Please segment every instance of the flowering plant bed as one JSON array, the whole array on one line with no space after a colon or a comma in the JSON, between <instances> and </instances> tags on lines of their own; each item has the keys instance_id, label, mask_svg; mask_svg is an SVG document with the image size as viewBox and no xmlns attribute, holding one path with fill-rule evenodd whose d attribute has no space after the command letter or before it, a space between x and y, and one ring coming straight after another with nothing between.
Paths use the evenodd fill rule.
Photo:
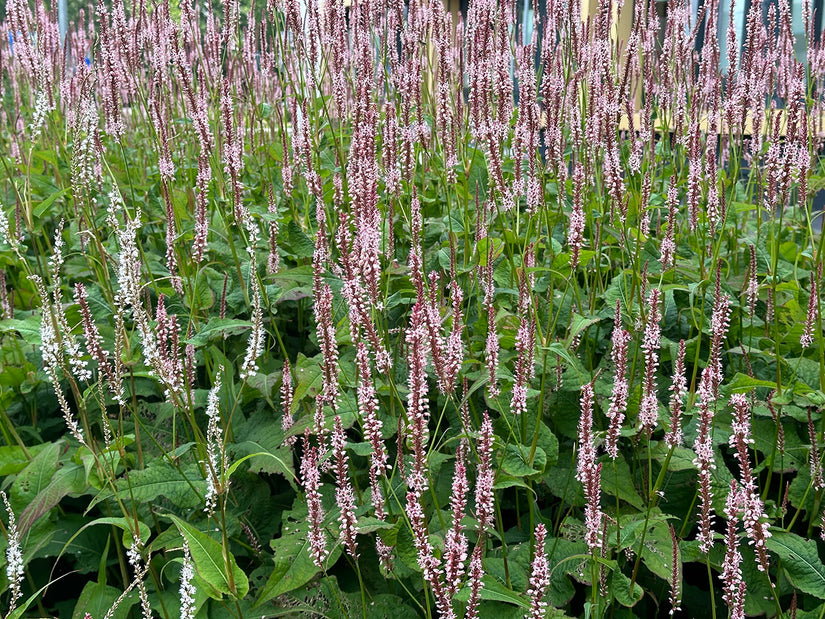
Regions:
<instances>
[{"instance_id":1,"label":"flowering plant bed","mask_svg":"<svg viewBox=\"0 0 825 619\"><path fill-rule=\"evenodd\" d=\"M269 1L263 6L102 2L75 17L62 34L54 9L7 0L0 59L0 415L5 617L478 617L825 616L823 429L825 354L820 306L823 253L818 195L825 187L822 159L825 51L809 10L801 14L805 35L795 41L788 2L750 4L743 30L717 31L729 8L710 0L697 16L676 0L660 22L653 3L604 3L584 17L577 2L546 0L532 22L515 2L472 0L464 13L430 0ZM616 36L615 24L632 22L628 37Z\"/></svg>"}]
</instances>

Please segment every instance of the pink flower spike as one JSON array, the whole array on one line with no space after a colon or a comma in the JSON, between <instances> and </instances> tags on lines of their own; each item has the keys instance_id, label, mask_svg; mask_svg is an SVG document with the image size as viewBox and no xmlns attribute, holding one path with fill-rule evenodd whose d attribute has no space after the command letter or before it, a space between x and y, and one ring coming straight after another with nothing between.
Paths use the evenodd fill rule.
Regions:
<instances>
[{"instance_id":1,"label":"pink flower spike","mask_svg":"<svg viewBox=\"0 0 825 619\"><path fill-rule=\"evenodd\" d=\"M544 523L539 523L535 529L534 557L531 566L531 573L527 594L530 599L530 619L542 619L545 615L545 610L547 606L547 601L543 599L550 585L550 569L548 560L544 550L546 531Z\"/></svg>"},{"instance_id":2,"label":"pink flower spike","mask_svg":"<svg viewBox=\"0 0 825 619\"><path fill-rule=\"evenodd\" d=\"M658 369L661 332L659 308L660 292L659 288L653 288L649 294L644 336L642 346L645 359L645 369L642 400L640 405L639 416L640 432L653 432L658 422L658 405L656 373Z\"/></svg>"},{"instance_id":3,"label":"pink flower spike","mask_svg":"<svg viewBox=\"0 0 825 619\"><path fill-rule=\"evenodd\" d=\"M687 379L685 373L685 357L686 347L685 340L680 340L679 349L674 367L671 387L670 408L671 414L670 427L664 439L669 448L674 448L680 445L683 438L683 434L681 426L681 415L683 411L683 400L687 393Z\"/></svg>"},{"instance_id":4,"label":"pink flower spike","mask_svg":"<svg viewBox=\"0 0 825 619\"><path fill-rule=\"evenodd\" d=\"M324 514L321 498L320 489L321 484L320 477L318 448L310 445L306 434L303 441L303 455L300 466L301 482L305 493L308 510L308 519L310 523L309 539L311 556L314 564L320 569L324 569L324 561L328 555L326 535L323 528Z\"/></svg>"},{"instance_id":5,"label":"pink flower spike","mask_svg":"<svg viewBox=\"0 0 825 619\"><path fill-rule=\"evenodd\" d=\"M585 509L585 540L592 554L603 547L602 528L603 514L600 507L601 464L596 462L596 450L592 431L593 423L593 410L594 392L592 382L582 386L581 405L581 415L578 428L578 457L576 479L582 483L586 502Z\"/></svg>"},{"instance_id":6,"label":"pink flower spike","mask_svg":"<svg viewBox=\"0 0 825 619\"><path fill-rule=\"evenodd\" d=\"M493 489L495 473L492 468L493 436L493 427L487 411L485 411L477 445L479 461L476 480L475 501L476 518L479 523L480 531L485 531L494 525L494 493Z\"/></svg>"},{"instance_id":7,"label":"pink flower spike","mask_svg":"<svg viewBox=\"0 0 825 619\"><path fill-rule=\"evenodd\" d=\"M819 313L819 298L817 280L813 272L810 272L810 292L807 316L805 327L800 342L803 349L807 348L813 345L814 339L814 332Z\"/></svg>"},{"instance_id":8,"label":"pink flower spike","mask_svg":"<svg viewBox=\"0 0 825 619\"><path fill-rule=\"evenodd\" d=\"M617 299L612 340L613 345L611 355L614 366L614 382L609 406L606 415L610 422L605 449L609 456L614 459L618 456L618 450L617 443L624 418L629 395L629 387L627 375L628 346L631 338L630 333L622 328L621 311L621 304Z\"/></svg>"},{"instance_id":9,"label":"pink flower spike","mask_svg":"<svg viewBox=\"0 0 825 619\"><path fill-rule=\"evenodd\" d=\"M340 416L336 415L334 421L334 428L332 438L333 453L336 464L336 502L340 511L339 519L340 525L340 538L348 554L354 558L358 558L356 537L355 496L349 477L349 459L345 449L346 439Z\"/></svg>"}]
</instances>

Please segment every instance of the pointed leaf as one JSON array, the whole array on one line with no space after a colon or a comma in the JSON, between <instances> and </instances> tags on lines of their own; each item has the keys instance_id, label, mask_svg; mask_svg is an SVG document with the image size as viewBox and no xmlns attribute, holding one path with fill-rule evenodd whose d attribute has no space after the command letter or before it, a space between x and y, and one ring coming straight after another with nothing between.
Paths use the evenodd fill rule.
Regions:
<instances>
[{"instance_id":1,"label":"pointed leaf","mask_svg":"<svg viewBox=\"0 0 825 619\"><path fill-rule=\"evenodd\" d=\"M41 345L41 316L37 315L32 315L24 319L7 319L0 321L0 332L4 332L17 331L27 344Z\"/></svg>"},{"instance_id":2,"label":"pointed leaf","mask_svg":"<svg viewBox=\"0 0 825 619\"><path fill-rule=\"evenodd\" d=\"M23 511L19 518L18 525L22 536L36 521L54 507L67 495L71 493L81 493L86 487L84 466L73 464L56 471L49 484L39 492Z\"/></svg>"},{"instance_id":3,"label":"pointed leaf","mask_svg":"<svg viewBox=\"0 0 825 619\"><path fill-rule=\"evenodd\" d=\"M191 508L202 504L206 481L200 478L200 473L194 470L187 471L186 478L180 471L164 460L153 460L146 469L130 471L127 479L119 479L117 483L118 497L122 500L132 500L142 503L148 503L163 495L178 507ZM87 511L103 500L110 499L114 495L110 489L104 489L90 503Z\"/></svg>"},{"instance_id":4,"label":"pointed leaf","mask_svg":"<svg viewBox=\"0 0 825 619\"><path fill-rule=\"evenodd\" d=\"M825 567L819 557L816 543L812 540L806 540L795 534L780 530L771 530L772 536L766 540L766 547L781 558L783 567L789 579L794 586L801 591L821 599L825 599Z\"/></svg>"},{"instance_id":5,"label":"pointed leaf","mask_svg":"<svg viewBox=\"0 0 825 619\"><path fill-rule=\"evenodd\" d=\"M221 336L228 336L240 334L251 327L251 322L247 320L211 318L207 324L192 337L182 341L184 343L191 344L197 348L206 344L210 341Z\"/></svg>"},{"instance_id":6,"label":"pointed leaf","mask_svg":"<svg viewBox=\"0 0 825 619\"><path fill-rule=\"evenodd\" d=\"M321 571L314 563L310 555L309 534L309 523L306 518L306 507L293 514L285 520L283 535L270 543L274 553L275 568L260 594L255 604L255 608L280 595L295 590L309 582ZM335 545L326 561L326 566L331 566L337 561L341 551L341 545Z\"/></svg>"},{"instance_id":7,"label":"pointed leaf","mask_svg":"<svg viewBox=\"0 0 825 619\"><path fill-rule=\"evenodd\" d=\"M189 524L174 516L170 517L186 540L189 546L193 562L199 576L217 592L232 595L240 599L248 593L249 583L245 573L238 567L233 555L218 542Z\"/></svg>"}]
</instances>

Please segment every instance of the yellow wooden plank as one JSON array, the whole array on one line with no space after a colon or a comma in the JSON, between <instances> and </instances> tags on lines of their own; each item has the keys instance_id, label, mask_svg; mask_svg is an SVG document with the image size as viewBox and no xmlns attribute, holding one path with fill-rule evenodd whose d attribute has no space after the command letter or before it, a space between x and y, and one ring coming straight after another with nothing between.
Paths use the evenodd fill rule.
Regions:
<instances>
[{"instance_id":1,"label":"yellow wooden plank","mask_svg":"<svg viewBox=\"0 0 825 619\"><path fill-rule=\"evenodd\" d=\"M778 109L773 111L766 110L761 130L762 136L769 136L772 132L773 123L776 116L770 114L779 115L780 123L780 135L785 136L787 129L787 109ZM658 118L654 125L654 132L658 134L674 131L673 123L666 123L664 119ZM748 112L745 123L743 135L748 136L753 133L753 116ZM619 120L619 131L627 131L630 127L627 115L622 113ZM729 132L727 123L723 117L716 123L720 128L718 133L723 136ZM637 132L640 126L641 112L636 110L633 115L634 122L633 127ZM707 115L700 119L700 131L707 133L709 124ZM825 126L825 112L820 112L818 126ZM543 111L539 122L542 128L546 128L546 115ZM809 123L816 121L809 114Z\"/></svg>"}]
</instances>

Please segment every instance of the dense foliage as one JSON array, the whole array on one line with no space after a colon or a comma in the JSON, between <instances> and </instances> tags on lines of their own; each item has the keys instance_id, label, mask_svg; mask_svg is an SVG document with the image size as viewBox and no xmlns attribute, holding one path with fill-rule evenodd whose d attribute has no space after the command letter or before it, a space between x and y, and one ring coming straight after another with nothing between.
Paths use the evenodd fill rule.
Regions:
<instances>
[{"instance_id":1,"label":"dense foliage","mask_svg":"<svg viewBox=\"0 0 825 619\"><path fill-rule=\"evenodd\" d=\"M824 244L814 198L825 185L821 160L825 49L807 26L806 58L795 58L789 3L750 3L745 38L716 36L721 6L710 0L693 21L686 2L672 1L661 24L653 2L604 2L585 20L578 2L547 0L533 23L522 23L514 1L471 0L466 15L450 14L438 0L270 1L242 20L237 0L209 5L113 1L89 7L61 43L54 13L20 0L7 0L0 45L0 466L5 566L0 584L5 617L464 617L557 616L824 617L825 567L822 562L825 351L820 304ZM615 23L632 21L629 38L616 36Z\"/></svg>"}]
</instances>

